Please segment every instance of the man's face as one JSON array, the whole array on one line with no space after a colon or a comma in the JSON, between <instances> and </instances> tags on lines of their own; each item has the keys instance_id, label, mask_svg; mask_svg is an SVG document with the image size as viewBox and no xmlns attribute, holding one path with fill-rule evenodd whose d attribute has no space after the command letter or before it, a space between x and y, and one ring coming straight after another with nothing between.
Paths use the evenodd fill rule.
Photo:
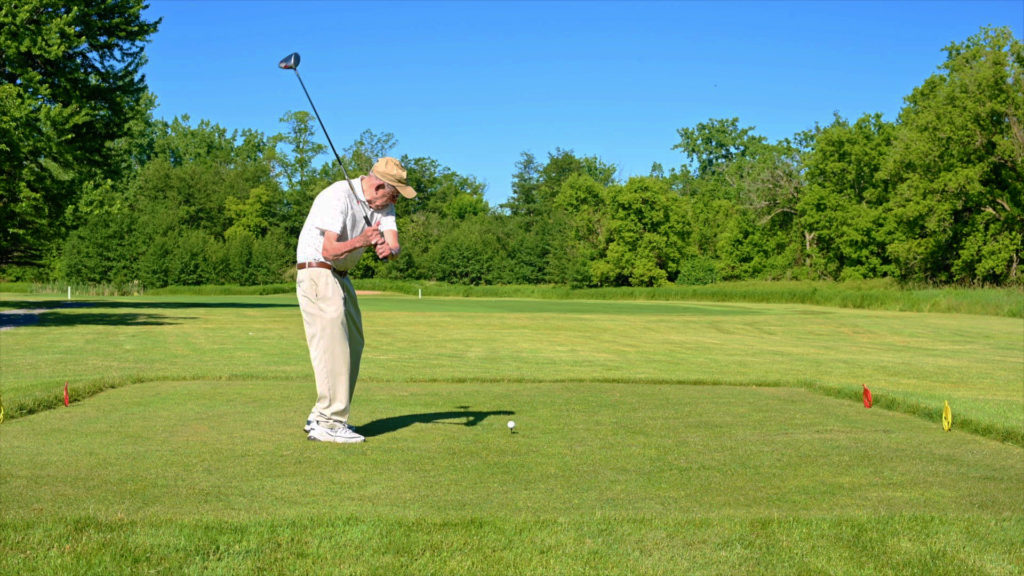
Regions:
<instances>
[{"instance_id":1,"label":"man's face","mask_svg":"<svg viewBox=\"0 0 1024 576\"><path fill-rule=\"evenodd\" d=\"M367 178L367 182L371 185L363 190L368 204L373 210L381 210L396 202L398 194L397 189L392 192L388 192L388 186L381 180L372 175Z\"/></svg>"}]
</instances>

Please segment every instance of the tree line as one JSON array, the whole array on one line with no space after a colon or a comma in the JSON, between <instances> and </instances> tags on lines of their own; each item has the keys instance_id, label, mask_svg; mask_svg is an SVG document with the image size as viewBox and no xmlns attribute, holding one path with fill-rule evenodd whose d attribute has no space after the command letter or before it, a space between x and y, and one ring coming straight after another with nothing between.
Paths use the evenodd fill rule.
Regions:
<instances>
[{"instance_id":1,"label":"tree line","mask_svg":"<svg viewBox=\"0 0 1024 576\"><path fill-rule=\"evenodd\" d=\"M964 41L949 44L939 70L911 92L895 122L870 113L852 121L839 116L773 144L736 118L715 118L678 130L679 167L652 166L649 174L620 179L614 164L559 148L542 158L524 152L516 164L510 199L494 207L484 199L484 184L429 157L400 157L419 196L396 205L403 249L399 259L385 263L364 257L355 275L470 284L563 284L577 287L700 284L739 279L851 279L889 277L917 284L1020 285L1024 238L1024 48L1008 28L984 28ZM297 235L315 194L342 175L339 166L326 161L311 114L291 111L282 116L283 132L269 136L255 130L229 131L208 120L153 119L154 100L139 73L144 57L142 45L160 23L143 21L139 2L85 1L72 8L41 0L0 7L0 217L0 275L6 279L143 285L272 284L292 279ZM362 173L397 146L396 136L367 130L342 152L349 173Z\"/></svg>"}]
</instances>

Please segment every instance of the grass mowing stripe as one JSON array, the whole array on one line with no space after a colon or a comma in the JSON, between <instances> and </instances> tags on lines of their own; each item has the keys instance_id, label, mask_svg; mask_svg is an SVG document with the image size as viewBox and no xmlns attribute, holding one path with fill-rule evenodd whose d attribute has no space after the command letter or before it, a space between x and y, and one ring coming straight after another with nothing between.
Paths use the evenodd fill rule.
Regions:
<instances>
[{"instance_id":1,"label":"grass mowing stripe","mask_svg":"<svg viewBox=\"0 0 1024 576\"><path fill-rule=\"evenodd\" d=\"M363 389L355 424L373 431L366 446L342 448L307 442L300 430L308 399L298 383L258 382L149 383L111 391L89 403L4 424L4 495L12 516L86 509L105 515L135 517L255 518L311 511L310 502L339 501L354 515L440 518L465 513L556 517L592 512L680 515L823 514L839 508L854 513L908 513L946 507L945 494L954 494L961 513L1021 509L1024 493L1004 489L1024 473L1021 449L961 434L950 434L912 418L861 408L799 390L716 387L537 384L497 388L486 386L381 384ZM516 418L520 432L510 436L503 423ZM310 476L317 469L331 471L327 476Z\"/></svg>"},{"instance_id":2,"label":"grass mowing stripe","mask_svg":"<svg viewBox=\"0 0 1024 576\"><path fill-rule=\"evenodd\" d=\"M154 574L294 574L298 573L377 574L653 574L676 573L719 575L767 573L803 573L904 575L1021 574L1024 552L1004 554L1018 543L1007 535L1024 531L1021 519L924 514L893 516L839 516L830 518L656 519L603 517L587 521L509 518L470 518L454 521L368 519L355 517L270 520L258 523L234 521L165 521L145 522L74 517L53 519L53 525L0 520L0 548L10 553L0 555L0 569L11 574L99 573L111 575ZM908 534L922 539L926 546L911 545ZM993 543L990 533L1004 536ZM59 529L60 539L50 538Z\"/></svg>"},{"instance_id":3,"label":"grass mowing stripe","mask_svg":"<svg viewBox=\"0 0 1024 576\"><path fill-rule=\"evenodd\" d=\"M88 403L4 425L1 486L6 510L0 525L0 571L7 573L201 574L321 572L355 574L660 573L1020 574L1023 492L1012 488L1024 473L1022 450L960 434L945 434L920 421L786 388L551 383L496 385L376 383L361 390L360 425L381 427L365 446L320 446L301 438L300 383L258 381L149 383L111 391ZM464 419L457 413L513 411L522 431L514 436L504 430L504 418Z\"/></svg>"},{"instance_id":4,"label":"grass mowing stripe","mask_svg":"<svg viewBox=\"0 0 1024 576\"><path fill-rule=\"evenodd\" d=\"M787 387L802 388L837 398L858 402L862 400L861 391L855 388L830 386L812 382L755 381L744 384L722 381L683 379L645 379L621 380L605 378L594 378L589 383L633 385L733 386L769 387ZM1024 427L1003 426L969 417L957 416L956 428L970 433L1024 448ZM149 382L165 382L199 380L200 377L166 376L149 379L139 376L111 381L99 380L69 387L70 403L79 402L103 391L128 385ZM942 409L935 404L926 404L893 396L874 394L874 407L919 417L934 423L941 423ZM59 390L47 395L31 397L7 409L4 417L12 419L63 406L63 391ZM447 379L429 378L409 382L425 384L446 382L472 384L521 384L546 382L587 384L576 379L511 379L451 378ZM233 374L218 378L222 382L242 380L256 376ZM364 385L373 385L364 381Z\"/></svg>"}]
</instances>

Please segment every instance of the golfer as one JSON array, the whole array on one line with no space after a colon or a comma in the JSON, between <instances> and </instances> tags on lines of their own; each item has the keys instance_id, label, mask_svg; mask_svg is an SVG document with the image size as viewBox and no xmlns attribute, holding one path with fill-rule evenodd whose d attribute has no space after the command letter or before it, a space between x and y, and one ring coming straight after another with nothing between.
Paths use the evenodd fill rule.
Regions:
<instances>
[{"instance_id":1,"label":"golfer","mask_svg":"<svg viewBox=\"0 0 1024 576\"><path fill-rule=\"evenodd\" d=\"M319 193L313 203L298 239L296 289L316 384L317 398L304 428L310 440L343 443L363 442L364 437L356 433L348 424L351 400L355 389L364 342L362 322L355 291L348 275L366 249L370 248L381 258L391 257L397 244L397 229L394 224L394 205L399 195L409 198L415 197L416 191L406 183L406 171L396 158L380 158L368 174L354 179L335 182Z\"/></svg>"}]
</instances>

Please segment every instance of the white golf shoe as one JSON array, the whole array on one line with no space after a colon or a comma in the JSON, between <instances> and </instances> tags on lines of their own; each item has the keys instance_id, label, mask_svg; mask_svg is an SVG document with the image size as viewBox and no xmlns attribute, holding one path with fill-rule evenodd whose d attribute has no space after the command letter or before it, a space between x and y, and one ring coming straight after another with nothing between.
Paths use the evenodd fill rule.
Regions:
<instances>
[{"instance_id":1,"label":"white golf shoe","mask_svg":"<svg viewBox=\"0 0 1024 576\"><path fill-rule=\"evenodd\" d=\"M346 443L358 443L366 440L363 436L358 434L345 424L337 423L324 423L314 422L309 432L308 437L309 440L325 442Z\"/></svg>"},{"instance_id":2,"label":"white golf shoe","mask_svg":"<svg viewBox=\"0 0 1024 576\"><path fill-rule=\"evenodd\" d=\"M303 428L303 431L308 434L316 425L317 421L315 416L312 412L308 417ZM355 427L350 425L348 429L355 431L356 429Z\"/></svg>"}]
</instances>

